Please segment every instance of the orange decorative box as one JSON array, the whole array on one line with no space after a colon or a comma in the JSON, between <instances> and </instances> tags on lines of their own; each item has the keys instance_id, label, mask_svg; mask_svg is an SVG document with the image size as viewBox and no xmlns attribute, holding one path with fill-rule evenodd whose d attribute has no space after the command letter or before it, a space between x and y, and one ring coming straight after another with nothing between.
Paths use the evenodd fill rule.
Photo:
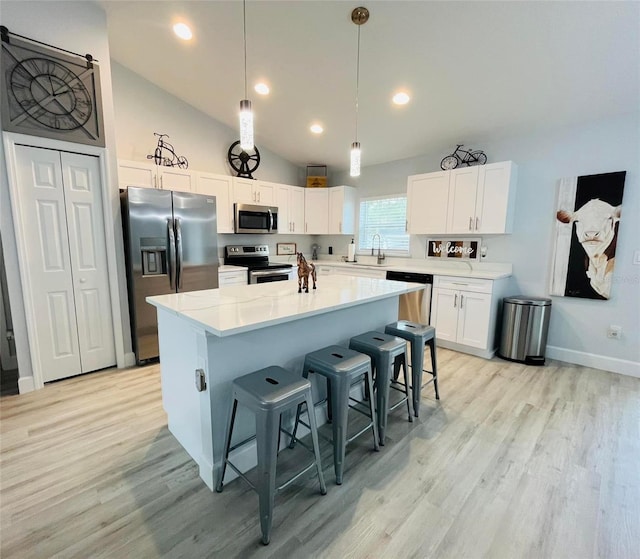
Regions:
<instances>
[{"instance_id":1,"label":"orange decorative box","mask_svg":"<svg viewBox=\"0 0 640 559\"><path fill-rule=\"evenodd\" d=\"M315 187L327 187L327 169L326 165L308 165L307 168L307 172L306 187L310 188Z\"/></svg>"}]
</instances>

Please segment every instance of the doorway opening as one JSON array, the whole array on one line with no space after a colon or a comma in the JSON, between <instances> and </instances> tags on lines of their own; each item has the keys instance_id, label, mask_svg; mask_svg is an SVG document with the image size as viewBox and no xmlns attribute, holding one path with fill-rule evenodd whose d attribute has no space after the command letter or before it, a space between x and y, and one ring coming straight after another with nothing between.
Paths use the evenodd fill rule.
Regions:
<instances>
[{"instance_id":1,"label":"doorway opening","mask_svg":"<svg viewBox=\"0 0 640 559\"><path fill-rule=\"evenodd\" d=\"M9 301L4 258L2 247L2 240L0 236L0 397L19 394L18 383L19 374L10 305Z\"/></svg>"}]
</instances>

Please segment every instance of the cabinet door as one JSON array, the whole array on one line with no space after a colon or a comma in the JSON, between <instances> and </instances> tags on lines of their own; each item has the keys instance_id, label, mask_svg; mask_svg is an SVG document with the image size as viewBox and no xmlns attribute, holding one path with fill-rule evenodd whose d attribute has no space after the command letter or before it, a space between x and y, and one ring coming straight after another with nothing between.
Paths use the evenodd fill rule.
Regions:
<instances>
[{"instance_id":1,"label":"cabinet door","mask_svg":"<svg viewBox=\"0 0 640 559\"><path fill-rule=\"evenodd\" d=\"M232 192L232 177L222 175L206 174L202 173L197 176L196 188L197 193L216 196L217 229L217 233L234 233L233 214L233 208L231 200Z\"/></svg>"},{"instance_id":2,"label":"cabinet door","mask_svg":"<svg viewBox=\"0 0 640 559\"><path fill-rule=\"evenodd\" d=\"M292 223L292 232L300 234L304 232L305 214L305 188L292 186L290 190L289 207L289 218Z\"/></svg>"},{"instance_id":3,"label":"cabinet door","mask_svg":"<svg viewBox=\"0 0 640 559\"><path fill-rule=\"evenodd\" d=\"M276 205L278 208L278 233L283 234L293 233L292 218L290 208L291 187L284 185L277 186Z\"/></svg>"},{"instance_id":4,"label":"cabinet door","mask_svg":"<svg viewBox=\"0 0 640 559\"><path fill-rule=\"evenodd\" d=\"M194 185L194 179L191 172L175 168L159 167L158 170L160 189L185 192L191 192L195 190Z\"/></svg>"},{"instance_id":5,"label":"cabinet door","mask_svg":"<svg viewBox=\"0 0 640 559\"><path fill-rule=\"evenodd\" d=\"M475 213L476 213L475 231L479 233L493 234L504 233L510 233L512 229L515 193L515 179L517 171L512 162L507 161L478 167L479 171L478 190Z\"/></svg>"},{"instance_id":6,"label":"cabinet door","mask_svg":"<svg viewBox=\"0 0 640 559\"><path fill-rule=\"evenodd\" d=\"M458 304L459 310L459 317L457 329L457 341L458 343L482 349L487 349L489 322L490 324L491 294L477 293L472 292L460 291Z\"/></svg>"},{"instance_id":7,"label":"cabinet door","mask_svg":"<svg viewBox=\"0 0 640 559\"><path fill-rule=\"evenodd\" d=\"M276 200L277 196L276 191L276 187L274 184L257 182L254 187L256 203L260 205L272 206L276 206Z\"/></svg>"},{"instance_id":8,"label":"cabinet door","mask_svg":"<svg viewBox=\"0 0 640 559\"><path fill-rule=\"evenodd\" d=\"M129 186L152 188L157 188L156 166L152 164L122 160L118 160L118 182L119 188L126 188Z\"/></svg>"},{"instance_id":9,"label":"cabinet door","mask_svg":"<svg viewBox=\"0 0 640 559\"><path fill-rule=\"evenodd\" d=\"M412 234L442 234L446 232L447 222L447 213L449 193L449 171L444 171L428 174L411 176L408 178L407 195L407 231Z\"/></svg>"},{"instance_id":10,"label":"cabinet door","mask_svg":"<svg viewBox=\"0 0 640 559\"><path fill-rule=\"evenodd\" d=\"M469 234L473 232L475 227L475 219L476 197L478 178L478 166L472 166L450 171L447 226L447 233Z\"/></svg>"},{"instance_id":11,"label":"cabinet door","mask_svg":"<svg viewBox=\"0 0 640 559\"><path fill-rule=\"evenodd\" d=\"M327 188L313 188L305 190L305 228L304 232L308 234L328 234L329 195Z\"/></svg>"},{"instance_id":12,"label":"cabinet door","mask_svg":"<svg viewBox=\"0 0 640 559\"><path fill-rule=\"evenodd\" d=\"M257 195L254 190L254 180L234 177L233 180L233 202L238 203L257 204Z\"/></svg>"},{"instance_id":13,"label":"cabinet door","mask_svg":"<svg viewBox=\"0 0 640 559\"><path fill-rule=\"evenodd\" d=\"M356 200L355 189L347 186L339 186L329 188L329 234L355 234L355 222Z\"/></svg>"},{"instance_id":14,"label":"cabinet door","mask_svg":"<svg viewBox=\"0 0 640 559\"><path fill-rule=\"evenodd\" d=\"M459 291L443 288L434 288L432 292L432 312L431 323L436 329L436 336L439 339L456 342L458 323L458 309Z\"/></svg>"}]
</instances>

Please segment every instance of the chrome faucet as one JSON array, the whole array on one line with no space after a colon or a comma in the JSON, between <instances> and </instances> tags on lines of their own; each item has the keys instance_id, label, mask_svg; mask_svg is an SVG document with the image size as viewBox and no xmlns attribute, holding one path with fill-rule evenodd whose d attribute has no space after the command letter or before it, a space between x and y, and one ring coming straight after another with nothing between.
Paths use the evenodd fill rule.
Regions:
<instances>
[{"instance_id":1,"label":"chrome faucet","mask_svg":"<svg viewBox=\"0 0 640 559\"><path fill-rule=\"evenodd\" d=\"M374 248L375 238L378 237L379 242L377 256L377 265L382 264L385 259L385 255L381 252L381 236L377 233L373 235L372 242L371 256L374 256Z\"/></svg>"}]
</instances>

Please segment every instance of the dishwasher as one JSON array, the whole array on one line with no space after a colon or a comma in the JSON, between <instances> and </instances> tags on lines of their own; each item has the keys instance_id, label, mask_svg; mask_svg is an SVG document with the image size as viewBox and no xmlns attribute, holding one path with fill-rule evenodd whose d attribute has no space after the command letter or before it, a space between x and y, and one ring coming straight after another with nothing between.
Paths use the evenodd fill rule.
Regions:
<instances>
[{"instance_id":1,"label":"dishwasher","mask_svg":"<svg viewBox=\"0 0 640 559\"><path fill-rule=\"evenodd\" d=\"M386 279L391 280L408 282L425 284L424 290L417 291L399 296L399 303L398 320L406 320L425 325L430 325L431 298L433 281L433 275L429 274L409 272L393 271L389 270L386 274Z\"/></svg>"}]
</instances>

